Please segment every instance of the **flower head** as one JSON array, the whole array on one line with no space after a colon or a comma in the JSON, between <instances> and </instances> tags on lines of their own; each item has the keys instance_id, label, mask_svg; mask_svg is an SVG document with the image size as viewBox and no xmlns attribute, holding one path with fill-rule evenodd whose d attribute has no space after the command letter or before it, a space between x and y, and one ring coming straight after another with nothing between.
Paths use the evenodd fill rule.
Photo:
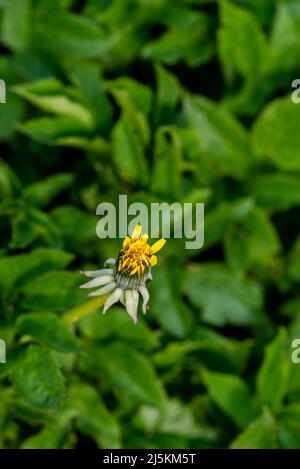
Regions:
<instances>
[{"instance_id":1,"label":"flower head","mask_svg":"<svg viewBox=\"0 0 300 469\"><path fill-rule=\"evenodd\" d=\"M126 308L134 323L137 323L137 311L139 299L139 294L141 294L143 301L142 311L146 314L149 298L149 293L146 285L148 281L152 280L151 269L157 262L157 258L155 254L163 247L166 241L162 238L151 246L148 243L148 234L141 234L141 226L139 223L135 228L131 236L124 239L122 248L117 259L108 259L105 263L106 268L94 271L81 271L82 274L94 278L79 288L88 288L101 287L91 293L87 296L96 296L110 294L106 300L103 309L103 315L114 304L120 301Z\"/></svg>"}]
</instances>

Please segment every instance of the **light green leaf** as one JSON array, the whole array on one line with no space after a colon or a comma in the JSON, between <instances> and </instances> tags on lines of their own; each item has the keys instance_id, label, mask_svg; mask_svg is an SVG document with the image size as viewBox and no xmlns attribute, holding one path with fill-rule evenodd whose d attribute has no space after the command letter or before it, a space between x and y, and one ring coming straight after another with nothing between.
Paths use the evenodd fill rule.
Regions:
<instances>
[{"instance_id":1,"label":"light green leaf","mask_svg":"<svg viewBox=\"0 0 300 469\"><path fill-rule=\"evenodd\" d=\"M23 85L17 85L13 87L13 91L43 111L55 114L55 115L69 117L77 120L88 129L93 129L94 125L93 117L88 109L78 100L72 99L71 94L68 97L67 90L59 82L55 85L55 80L46 79L41 81Z\"/></svg>"},{"instance_id":2,"label":"light green leaf","mask_svg":"<svg viewBox=\"0 0 300 469\"><path fill-rule=\"evenodd\" d=\"M135 423L138 428L143 430L149 434L156 433L160 435L164 434L169 435L175 435L179 437L195 439L200 438L211 440L215 438L215 432L210 428L198 422L194 415L191 407L176 399L172 399L167 401L164 411L162 412L155 408L147 406L142 406L135 418Z\"/></svg>"},{"instance_id":3,"label":"light green leaf","mask_svg":"<svg viewBox=\"0 0 300 469\"><path fill-rule=\"evenodd\" d=\"M275 435L276 427L275 422L271 414L266 410L264 410L263 414L255 420L240 434L236 438L231 445L231 449L272 449L276 448L276 444Z\"/></svg>"},{"instance_id":4,"label":"light green leaf","mask_svg":"<svg viewBox=\"0 0 300 469\"><path fill-rule=\"evenodd\" d=\"M284 171L300 170L300 160L298 156L298 151L300 144L300 136L298 131L300 124L300 106L293 103L290 96L289 97L277 99L271 102L264 110L256 121L254 125L252 134L253 138L253 142L257 153L261 159L268 160L280 169Z\"/></svg>"},{"instance_id":5,"label":"light green leaf","mask_svg":"<svg viewBox=\"0 0 300 469\"><path fill-rule=\"evenodd\" d=\"M107 46L107 36L95 22L86 17L70 13L57 12L51 15L44 15L43 21L41 20L35 22L34 36L33 39L37 45L42 45L42 49L53 53L64 54L81 58L100 57L104 52Z\"/></svg>"},{"instance_id":6,"label":"light green leaf","mask_svg":"<svg viewBox=\"0 0 300 469\"><path fill-rule=\"evenodd\" d=\"M276 72L279 70L288 70L296 66L300 58L299 33L297 22L292 12L284 2L280 2L277 6L276 14L275 16L271 33L270 44L270 48L272 67Z\"/></svg>"},{"instance_id":7,"label":"light green leaf","mask_svg":"<svg viewBox=\"0 0 300 469\"><path fill-rule=\"evenodd\" d=\"M287 335L285 330L281 329L275 339L266 347L263 361L257 375L257 394L260 402L267 405L274 412L278 411L282 403L286 388L287 382L289 361L287 357L286 347L287 345Z\"/></svg>"},{"instance_id":8,"label":"light green leaf","mask_svg":"<svg viewBox=\"0 0 300 469\"><path fill-rule=\"evenodd\" d=\"M40 117L42 118L32 119L18 125L18 129L27 136L39 142L50 145L57 145L62 138L77 136L85 137L90 135L90 134L85 124L76 119L69 117Z\"/></svg>"},{"instance_id":9,"label":"light green leaf","mask_svg":"<svg viewBox=\"0 0 300 469\"><path fill-rule=\"evenodd\" d=\"M2 37L3 42L9 47L17 51L21 51L27 48L30 40L31 32L30 23L32 19L31 16L31 0L10 0L5 2L3 14Z\"/></svg>"},{"instance_id":10,"label":"light green leaf","mask_svg":"<svg viewBox=\"0 0 300 469\"><path fill-rule=\"evenodd\" d=\"M256 75L262 73L266 68L266 64L268 56L267 42L262 29L253 14L237 5L226 0L221 0L220 5L221 26L218 32L218 46L219 54L225 73L229 79L233 69L247 79L254 74Z\"/></svg>"},{"instance_id":11,"label":"light green leaf","mask_svg":"<svg viewBox=\"0 0 300 469\"><path fill-rule=\"evenodd\" d=\"M300 178L296 175L284 174L277 172L278 173L264 174L258 174L252 179L250 189L258 204L271 211L275 211L286 210L294 206L300 205Z\"/></svg>"},{"instance_id":12,"label":"light green leaf","mask_svg":"<svg viewBox=\"0 0 300 469\"><path fill-rule=\"evenodd\" d=\"M150 112L152 107L153 95L151 88L145 85L126 76L122 76L115 79L109 81L107 85L109 90L114 94L114 90L126 90L128 93L132 102L138 110L142 112L147 116Z\"/></svg>"}]
</instances>

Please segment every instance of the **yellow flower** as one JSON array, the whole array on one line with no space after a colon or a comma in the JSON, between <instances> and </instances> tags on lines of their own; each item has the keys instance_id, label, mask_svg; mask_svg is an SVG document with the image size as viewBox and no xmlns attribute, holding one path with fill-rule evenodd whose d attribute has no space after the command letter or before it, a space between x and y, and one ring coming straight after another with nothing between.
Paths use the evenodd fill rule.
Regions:
<instances>
[{"instance_id":1,"label":"yellow flower","mask_svg":"<svg viewBox=\"0 0 300 469\"><path fill-rule=\"evenodd\" d=\"M149 294L146 283L152 279L151 268L156 265L157 261L156 253L164 246L166 240L160 239L151 246L148 243L148 234L141 234L141 226L139 223L135 228L131 236L124 239L122 248L117 259L108 259L105 263L105 267L112 267L94 271L82 271L81 273L94 279L81 286L81 288L91 288L101 286L101 288L90 293L89 296L97 296L110 293L103 307L103 315L114 304L119 301L125 306L128 313L136 324L137 320L137 311L140 293L143 298L143 313L146 314L149 298Z\"/></svg>"}]
</instances>

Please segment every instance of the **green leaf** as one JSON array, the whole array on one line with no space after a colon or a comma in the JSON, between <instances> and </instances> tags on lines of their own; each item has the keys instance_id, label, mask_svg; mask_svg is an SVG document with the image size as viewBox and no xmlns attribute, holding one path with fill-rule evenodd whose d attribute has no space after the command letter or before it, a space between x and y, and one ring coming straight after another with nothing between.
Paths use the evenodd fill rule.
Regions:
<instances>
[{"instance_id":1,"label":"green leaf","mask_svg":"<svg viewBox=\"0 0 300 469\"><path fill-rule=\"evenodd\" d=\"M192 319L189 311L182 301L179 294L180 290L181 273L179 267L174 266L170 267L165 264L160 266L155 273L155 281L151 287L150 294L150 310L154 312L157 319L166 331L177 337L185 337L190 331L192 323Z\"/></svg>"},{"instance_id":2,"label":"green leaf","mask_svg":"<svg viewBox=\"0 0 300 469\"><path fill-rule=\"evenodd\" d=\"M27 186L22 195L28 203L40 208L45 206L58 194L65 189L70 187L74 181L74 175L69 173L58 173L43 180L39 181Z\"/></svg>"},{"instance_id":3,"label":"green leaf","mask_svg":"<svg viewBox=\"0 0 300 469\"><path fill-rule=\"evenodd\" d=\"M206 249L215 244L223 240L227 232L232 226L234 222L239 222L245 218L250 212L253 207L253 200L249 199L239 199L232 203L221 203L214 209L208 212L205 219L205 239L203 249Z\"/></svg>"},{"instance_id":4,"label":"green leaf","mask_svg":"<svg viewBox=\"0 0 300 469\"><path fill-rule=\"evenodd\" d=\"M250 189L253 195L256 199L259 205L260 205L271 211L287 210L294 206L300 205L300 178L296 175L283 174L279 173L263 174L257 174L251 181L251 185Z\"/></svg>"},{"instance_id":5,"label":"green leaf","mask_svg":"<svg viewBox=\"0 0 300 469\"><path fill-rule=\"evenodd\" d=\"M42 344L61 352L76 352L79 350L79 346L71 329L56 316L50 313L33 313L29 314L27 313L18 317L17 323L18 333L24 335L29 335Z\"/></svg>"},{"instance_id":6,"label":"green leaf","mask_svg":"<svg viewBox=\"0 0 300 469\"><path fill-rule=\"evenodd\" d=\"M201 151L208 155L221 174L227 174L239 178L245 176L251 161L253 157L247 133L236 119L228 112L217 106L207 99L199 96L186 96L184 102L184 113L189 125L197 128L201 147Z\"/></svg>"},{"instance_id":7,"label":"green leaf","mask_svg":"<svg viewBox=\"0 0 300 469\"><path fill-rule=\"evenodd\" d=\"M224 336L212 329L205 326L199 326L195 332L195 339L203 351L203 353L197 354L206 367L209 367L211 371L221 371L227 373L241 373L245 368L247 364L250 352L253 345L251 340L238 340Z\"/></svg>"},{"instance_id":8,"label":"green leaf","mask_svg":"<svg viewBox=\"0 0 300 469\"><path fill-rule=\"evenodd\" d=\"M202 425L196 420L191 407L176 399L167 400L163 413L152 407L142 406L135 418L135 423L139 430L142 429L149 434L157 433L160 435L164 434L169 435L175 435L179 437L190 438L194 439L199 438L207 439L209 440L214 438L214 431L208 427Z\"/></svg>"},{"instance_id":9,"label":"green leaf","mask_svg":"<svg viewBox=\"0 0 300 469\"><path fill-rule=\"evenodd\" d=\"M251 11L262 25L265 26L269 25L273 18L275 10L275 4L274 0L238 0L238 3L246 8ZM289 0L282 0L285 1L289 2Z\"/></svg>"},{"instance_id":10,"label":"green leaf","mask_svg":"<svg viewBox=\"0 0 300 469\"><path fill-rule=\"evenodd\" d=\"M18 129L27 136L39 142L50 145L57 145L61 139L68 137L79 136L84 137L89 136L89 132L85 124L76 119L69 117L40 117L42 118L32 119L18 125Z\"/></svg>"},{"instance_id":11,"label":"green leaf","mask_svg":"<svg viewBox=\"0 0 300 469\"><path fill-rule=\"evenodd\" d=\"M287 260L287 273L289 277L290 278L294 281L299 282L300 280L300 238L297 238L290 251Z\"/></svg>"},{"instance_id":12,"label":"green leaf","mask_svg":"<svg viewBox=\"0 0 300 469\"><path fill-rule=\"evenodd\" d=\"M293 403L284 407L279 417L278 424L278 437L279 443L281 448L288 449L298 449L300 444L300 436L299 438L300 430L300 410L299 403Z\"/></svg>"},{"instance_id":13,"label":"green leaf","mask_svg":"<svg viewBox=\"0 0 300 469\"><path fill-rule=\"evenodd\" d=\"M175 76L171 74L168 70L157 64L155 68L156 74L157 87L157 91L155 103L155 122L157 126L164 123L174 122L174 112L179 101L180 96L181 92L180 84Z\"/></svg>"},{"instance_id":14,"label":"green leaf","mask_svg":"<svg viewBox=\"0 0 300 469\"><path fill-rule=\"evenodd\" d=\"M268 160L280 169L284 171L300 170L300 161L298 157L298 149L300 145L300 138L298 130L300 123L300 106L293 103L290 96L289 97L277 99L271 102L264 110L256 121L252 133L254 145L257 153L261 159Z\"/></svg>"},{"instance_id":15,"label":"green leaf","mask_svg":"<svg viewBox=\"0 0 300 469\"><path fill-rule=\"evenodd\" d=\"M257 414L256 410L254 406L250 390L248 386L240 377L233 375L204 371L203 376L204 382L212 399L238 426L242 428L255 418Z\"/></svg>"},{"instance_id":16,"label":"green leaf","mask_svg":"<svg viewBox=\"0 0 300 469\"><path fill-rule=\"evenodd\" d=\"M12 220L12 238L10 242L10 247L13 249L21 249L32 243L39 235L39 231L37 226L29 217L27 211L20 211Z\"/></svg>"},{"instance_id":17,"label":"green leaf","mask_svg":"<svg viewBox=\"0 0 300 469\"><path fill-rule=\"evenodd\" d=\"M21 118L23 114L24 107L22 101L19 97L8 91L6 95L6 104L0 104L1 106L5 105L5 113L3 112L0 113L0 139L6 139L10 137L13 132L17 127L18 123Z\"/></svg>"},{"instance_id":18,"label":"green leaf","mask_svg":"<svg viewBox=\"0 0 300 469\"><path fill-rule=\"evenodd\" d=\"M277 5L277 9L273 24L270 41L270 48L272 67L275 71L286 69L288 70L296 66L300 58L299 37L298 25L292 12L285 3L281 2Z\"/></svg>"},{"instance_id":19,"label":"green leaf","mask_svg":"<svg viewBox=\"0 0 300 469\"><path fill-rule=\"evenodd\" d=\"M64 393L64 381L62 376L54 361L51 357L48 352L35 345L30 345L25 351L23 356L16 367L12 370L12 378L17 389L25 400L34 407L44 409L58 409L61 405Z\"/></svg>"},{"instance_id":20,"label":"green leaf","mask_svg":"<svg viewBox=\"0 0 300 469\"><path fill-rule=\"evenodd\" d=\"M178 133L176 132L176 128L168 127L159 127L155 136L154 159L154 163L151 187L153 192L159 196L172 200L178 200L181 187L180 188L182 165L182 155L181 142Z\"/></svg>"},{"instance_id":21,"label":"green leaf","mask_svg":"<svg viewBox=\"0 0 300 469\"><path fill-rule=\"evenodd\" d=\"M229 265L238 270L242 270L253 265L256 266L264 266L271 267L274 262L275 256L280 252L280 239L274 226L264 210L254 206L244 218L240 221L238 225L233 227L228 233L225 240L226 257Z\"/></svg>"},{"instance_id":22,"label":"green leaf","mask_svg":"<svg viewBox=\"0 0 300 469\"><path fill-rule=\"evenodd\" d=\"M67 252L51 249L39 248L28 254L24 254L0 258L0 285L4 290L9 291L15 287L18 287L23 284L28 282L33 278L38 276L48 271L55 269L63 268L71 262L73 256Z\"/></svg>"},{"instance_id":23,"label":"green leaf","mask_svg":"<svg viewBox=\"0 0 300 469\"><path fill-rule=\"evenodd\" d=\"M147 116L150 112L152 108L153 94L151 88L145 85L126 76L122 76L115 79L109 81L107 85L109 90L110 89L113 95L115 90L123 90L127 91L130 98L132 102L138 110L142 112Z\"/></svg>"},{"instance_id":24,"label":"green leaf","mask_svg":"<svg viewBox=\"0 0 300 469\"><path fill-rule=\"evenodd\" d=\"M45 16L35 23L35 27L33 39L37 45L41 45L43 50L58 54L63 54L80 58L99 57L102 55L106 48L107 41L105 33L99 28L95 22L86 17L70 13L56 12L50 15L43 14Z\"/></svg>"},{"instance_id":25,"label":"green leaf","mask_svg":"<svg viewBox=\"0 0 300 469\"><path fill-rule=\"evenodd\" d=\"M88 109L77 99L77 100L71 94L66 87L66 90L61 83L51 79L47 79L23 85L17 85L13 87L14 92L42 110L59 116L63 116L78 120L80 123L88 129L93 129L94 125L93 117Z\"/></svg>"},{"instance_id":26,"label":"green leaf","mask_svg":"<svg viewBox=\"0 0 300 469\"><path fill-rule=\"evenodd\" d=\"M275 422L271 414L266 410L264 410L263 414L255 420L240 434L236 438L231 445L231 449L272 449L276 447L275 433L276 429Z\"/></svg>"},{"instance_id":27,"label":"green leaf","mask_svg":"<svg viewBox=\"0 0 300 469\"><path fill-rule=\"evenodd\" d=\"M145 156L145 149L149 139L149 132L148 123L142 113L136 110L128 98L124 94L119 91L119 95L123 104L121 116L114 128L112 134L112 145L113 159L118 172L122 179L129 182L136 183L145 184L148 178L147 163Z\"/></svg>"},{"instance_id":28,"label":"green leaf","mask_svg":"<svg viewBox=\"0 0 300 469\"><path fill-rule=\"evenodd\" d=\"M220 3L221 26L218 32L218 49L225 73L229 78L232 73L232 69L242 75L246 80L254 74L261 74L265 70L268 56L267 42L262 29L253 14L246 10L226 0L222 0Z\"/></svg>"},{"instance_id":29,"label":"green leaf","mask_svg":"<svg viewBox=\"0 0 300 469\"><path fill-rule=\"evenodd\" d=\"M241 277L237 273L225 268L222 264L210 263L206 263L201 265L192 265L187 269L184 282L184 290L192 303L196 306L200 306L202 311L202 319L207 323L220 326L227 324L240 325L249 325L258 323L260 320L260 311L262 304L261 288L255 281Z\"/></svg>"},{"instance_id":30,"label":"green leaf","mask_svg":"<svg viewBox=\"0 0 300 469\"><path fill-rule=\"evenodd\" d=\"M275 412L279 410L283 400L286 388L288 373L288 367L289 363L286 352L287 338L286 330L281 329L275 339L266 347L263 361L260 367L257 377L257 395L261 403L266 404L269 408L271 410Z\"/></svg>"},{"instance_id":31,"label":"green leaf","mask_svg":"<svg viewBox=\"0 0 300 469\"><path fill-rule=\"evenodd\" d=\"M19 180L14 172L10 167L10 166L0 159L0 199L8 199L13 196L14 192L20 189L21 185L21 184Z\"/></svg>"},{"instance_id":32,"label":"green leaf","mask_svg":"<svg viewBox=\"0 0 300 469\"><path fill-rule=\"evenodd\" d=\"M46 449L61 449L69 446L64 444L69 431L70 431L68 427L56 425L49 425L44 427L37 433L27 438L23 441L21 445L21 449L37 449L41 450Z\"/></svg>"},{"instance_id":33,"label":"green leaf","mask_svg":"<svg viewBox=\"0 0 300 469\"><path fill-rule=\"evenodd\" d=\"M195 18L192 25L190 24L185 27L180 27L174 26L169 29L158 38L146 44L142 51L143 58L162 61L164 64L173 65L182 60L186 61L190 67L196 67L209 60L214 52L213 44L207 40L208 32L208 27L205 15L199 13Z\"/></svg>"},{"instance_id":34,"label":"green leaf","mask_svg":"<svg viewBox=\"0 0 300 469\"><path fill-rule=\"evenodd\" d=\"M102 401L98 393L94 387L81 383L83 384L73 384L68 390L66 407L68 412L70 410L75 417L75 425L81 433L85 434L92 437L101 448L120 448L120 431L118 423Z\"/></svg>"},{"instance_id":35,"label":"green leaf","mask_svg":"<svg viewBox=\"0 0 300 469\"><path fill-rule=\"evenodd\" d=\"M62 249L62 240L59 231L57 227L50 216L46 213L33 207L31 207L26 210L26 214L27 220L35 225L38 235L42 237L47 244L52 247L58 249Z\"/></svg>"},{"instance_id":36,"label":"green leaf","mask_svg":"<svg viewBox=\"0 0 300 469\"><path fill-rule=\"evenodd\" d=\"M249 256L248 249L249 245L246 238L247 234L243 229L239 227L233 226L227 231L223 242L224 244L224 249L227 263L230 269L240 271L245 271L249 261Z\"/></svg>"},{"instance_id":37,"label":"green leaf","mask_svg":"<svg viewBox=\"0 0 300 469\"><path fill-rule=\"evenodd\" d=\"M100 131L104 133L105 135L110 131L113 124L113 110L111 102L109 101L104 81L100 74L97 66L90 64L83 63L77 64L71 63L67 68L67 70L73 83L79 88L89 107L92 113L94 121L96 122L99 127Z\"/></svg>"},{"instance_id":38,"label":"green leaf","mask_svg":"<svg viewBox=\"0 0 300 469\"><path fill-rule=\"evenodd\" d=\"M99 311L92 314L81 320L79 324L79 329L84 336L92 340L99 340L104 342L109 339L115 339L120 340L124 343L128 343L144 350L150 350L158 346L158 340L154 330L153 332L147 325L147 323L140 320L136 326L132 328L132 320L125 311L123 307L114 307L105 315L99 314Z\"/></svg>"},{"instance_id":39,"label":"green leaf","mask_svg":"<svg viewBox=\"0 0 300 469\"><path fill-rule=\"evenodd\" d=\"M96 237L96 226L98 221L99 221L96 215L92 215L76 208L75 206L71 206L59 205L51 213L51 217L55 222L61 234L65 240L70 250L77 252L96 252L99 242Z\"/></svg>"},{"instance_id":40,"label":"green leaf","mask_svg":"<svg viewBox=\"0 0 300 469\"><path fill-rule=\"evenodd\" d=\"M29 44L31 33L31 29L30 25L31 19L31 0L11 0L5 2L3 14L2 37L3 42L9 47L17 51L25 50Z\"/></svg>"},{"instance_id":41,"label":"green leaf","mask_svg":"<svg viewBox=\"0 0 300 469\"><path fill-rule=\"evenodd\" d=\"M22 295L23 297L21 301L23 307L27 309L42 310L48 310L59 311L74 307L81 302L85 296L84 292L78 289L82 279L79 274L71 272L60 271L56 272L45 272L29 282L26 282L21 288Z\"/></svg>"},{"instance_id":42,"label":"green leaf","mask_svg":"<svg viewBox=\"0 0 300 469\"><path fill-rule=\"evenodd\" d=\"M105 376L104 379L109 381L110 385L114 387L123 397L138 403L144 403L156 407L162 407L165 400L165 393L161 383L157 377L149 360L144 356L128 345L126 345L126 351L124 354L124 345L120 343L116 343L96 348L94 347L87 350L87 354L82 361L82 365L84 369L93 375L97 375Z\"/></svg>"}]
</instances>

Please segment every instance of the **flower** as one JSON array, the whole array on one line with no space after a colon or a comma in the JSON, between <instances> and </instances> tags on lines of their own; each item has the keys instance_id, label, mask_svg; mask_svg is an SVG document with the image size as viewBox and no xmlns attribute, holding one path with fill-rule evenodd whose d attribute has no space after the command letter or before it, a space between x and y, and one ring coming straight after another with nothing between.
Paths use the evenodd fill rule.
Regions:
<instances>
[{"instance_id":1,"label":"flower","mask_svg":"<svg viewBox=\"0 0 300 469\"><path fill-rule=\"evenodd\" d=\"M110 294L106 300L103 307L103 314L105 314L110 307L119 301L125 306L128 313L135 324L138 322L137 313L140 293L143 299L142 312L146 314L149 298L149 294L146 283L152 279L151 268L156 265L157 261L156 253L166 244L166 239L160 239L151 246L148 243L148 234L141 234L141 226L139 223L135 228L131 236L124 239L122 248L117 259L107 259L104 264L104 269L93 271L81 271L81 274L94 278L92 280L80 286L80 288L88 288L101 287L87 295L90 296L97 296Z\"/></svg>"}]
</instances>

